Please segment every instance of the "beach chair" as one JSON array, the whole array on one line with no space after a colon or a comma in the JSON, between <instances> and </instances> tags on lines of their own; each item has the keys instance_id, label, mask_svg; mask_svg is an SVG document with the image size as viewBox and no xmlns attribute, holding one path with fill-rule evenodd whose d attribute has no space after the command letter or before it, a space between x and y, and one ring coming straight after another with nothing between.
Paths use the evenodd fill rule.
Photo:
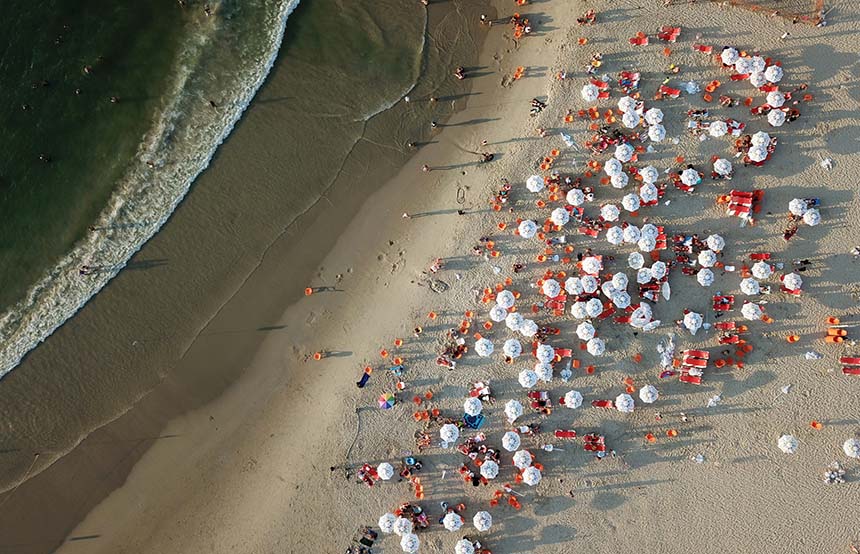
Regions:
<instances>
[{"instance_id":1,"label":"beach chair","mask_svg":"<svg viewBox=\"0 0 860 554\"><path fill-rule=\"evenodd\" d=\"M745 80L749 78L749 74L734 74L730 76L730 80L733 81L740 81Z\"/></svg>"},{"instance_id":2,"label":"beach chair","mask_svg":"<svg viewBox=\"0 0 860 554\"><path fill-rule=\"evenodd\" d=\"M671 98L677 98L681 95L681 90L669 87L665 85L660 85L659 91L662 95L667 96Z\"/></svg>"},{"instance_id":3,"label":"beach chair","mask_svg":"<svg viewBox=\"0 0 860 554\"><path fill-rule=\"evenodd\" d=\"M617 316L613 318L613 322L619 324L628 324L632 318L628 315L625 316Z\"/></svg>"},{"instance_id":4,"label":"beach chair","mask_svg":"<svg viewBox=\"0 0 860 554\"><path fill-rule=\"evenodd\" d=\"M555 355L559 358L572 357L573 352L572 349L568 348L556 348L555 351Z\"/></svg>"},{"instance_id":5,"label":"beach chair","mask_svg":"<svg viewBox=\"0 0 860 554\"><path fill-rule=\"evenodd\" d=\"M581 234L595 238L599 237L598 236L600 231L587 226L583 226L578 229Z\"/></svg>"},{"instance_id":6,"label":"beach chair","mask_svg":"<svg viewBox=\"0 0 860 554\"><path fill-rule=\"evenodd\" d=\"M602 399L604 400L593 400L591 403L592 407L609 409L607 408L613 408L614 404L613 400Z\"/></svg>"},{"instance_id":7,"label":"beach chair","mask_svg":"<svg viewBox=\"0 0 860 554\"><path fill-rule=\"evenodd\" d=\"M771 254L769 253L752 253L754 254L750 254L750 259L754 261L767 261L771 259Z\"/></svg>"},{"instance_id":8,"label":"beach chair","mask_svg":"<svg viewBox=\"0 0 860 554\"><path fill-rule=\"evenodd\" d=\"M845 365L842 369L843 374L850 375L860 375L860 367L845 367Z\"/></svg>"},{"instance_id":9,"label":"beach chair","mask_svg":"<svg viewBox=\"0 0 860 554\"><path fill-rule=\"evenodd\" d=\"M781 291L787 294L795 296L800 296L802 292L801 290L791 290L787 289L784 285L781 285L780 288Z\"/></svg>"},{"instance_id":10,"label":"beach chair","mask_svg":"<svg viewBox=\"0 0 860 554\"><path fill-rule=\"evenodd\" d=\"M554 431L554 435L556 438L575 439L577 435L575 430L566 430L558 429Z\"/></svg>"},{"instance_id":11,"label":"beach chair","mask_svg":"<svg viewBox=\"0 0 860 554\"><path fill-rule=\"evenodd\" d=\"M629 39L629 44L637 46L646 46L649 44L649 40L646 34L640 32L636 36Z\"/></svg>"},{"instance_id":12,"label":"beach chair","mask_svg":"<svg viewBox=\"0 0 860 554\"><path fill-rule=\"evenodd\" d=\"M729 335L726 335L719 338L718 343L722 345L725 344L732 344L732 345L740 343L740 336L733 334Z\"/></svg>"},{"instance_id":13,"label":"beach chair","mask_svg":"<svg viewBox=\"0 0 860 554\"><path fill-rule=\"evenodd\" d=\"M737 329L737 323L733 321L731 322L719 322L714 325L717 330L724 331L733 331Z\"/></svg>"},{"instance_id":14,"label":"beach chair","mask_svg":"<svg viewBox=\"0 0 860 554\"><path fill-rule=\"evenodd\" d=\"M615 306L608 302L603 311L598 316L598 320L604 320L611 316L615 313Z\"/></svg>"},{"instance_id":15,"label":"beach chair","mask_svg":"<svg viewBox=\"0 0 860 554\"><path fill-rule=\"evenodd\" d=\"M596 433L590 433L583 436L584 448L586 451L599 452L605 452L606 448L605 441L605 437Z\"/></svg>"},{"instance_id":16,"label":"beach chair","mask_svg":"<svg viewBox=\"0 0 860 554\"><path fill-rule=\"evenodd\" d=\"M847 365L860 365L860 357L847 356L843 356L841 357L840 358L840 363Z\"/></svg>"},{"instance_id":17,"label":"beach chair","mask_svg":"<svg viewBox=\"0 0 860 554\"><path fill-rule=\"evenodd\" d=\"M709 55L713 53L713 46L709 45L697 44L697 43L692 46L693 50Z\"/></svg>"},{"instance_id":18,"label":"beach chair","mask_svg":"<svg viewBox=\"0 0 860 554\"><path fill-rule=\"evenodd\" d=\"M658 33L657 37L661 40L673 43L675 42L679 36L681 31L681 27L662 26Z\"/></svg>"},{"instance_id":19,"label":"beach chair","mask_svg":"<svg viewBox=\"0 0 860 554\"><path fill-rule=\"evenodd\" d=\"M716 311L728 311L733 307L734 297L733 295L726 296L718 295L713 295L713 309Z\"/></svg>"}]
</instances>

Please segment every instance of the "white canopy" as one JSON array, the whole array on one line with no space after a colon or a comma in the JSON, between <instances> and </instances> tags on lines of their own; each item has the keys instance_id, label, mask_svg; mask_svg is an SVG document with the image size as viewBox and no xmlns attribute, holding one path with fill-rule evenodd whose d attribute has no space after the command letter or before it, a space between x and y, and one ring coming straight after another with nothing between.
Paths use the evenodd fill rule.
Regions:
<instances>
[{"instance_id":1,"label":"white canopy","mask_svg":"<svg viewBox=\"0 0 860 554\"><path fill-rule=\"evenodd\" d=\"M524 388L531 388L535 386L538 381L538 376L536 372L529 369L525 369L520 372L518 377L518 381L520 385Z\"/></svg>"},{"instance_id":2,"label":"white canopy","mask_svg":"<svg viewBox=\"0 0 860 554\"><path fill-rule=\"evenodd\" d=\"M580 340L585 341L592 339L595 335L595 330L592 324L587 321L579 323L576 329L576 334Z\"/></svg>"},{"instance_id":3,"label":"white canopy","mask_svg":"<svg viewBox=\"0 0 860 554\"><path fill-rule=\"evenodd\" d=\"M512 399L507 401L504 408L504 412L506 416L509 423L512 423L523 414L523 407L521 403L514 399Z\"/></svg>"},{"instance_id":4,"label":"white canopy","mask_svg":"<svg viewBox=\"0 0 860 554\"><path fill-rule=\"evenodd\" d=\"M809 208L807 203L805 200L798 198L793 198L789 203L788 207L791 214L796 216L801 217L807 212Z\"/></svg>"},{"instance_id":5,"label":"white canopy","mask_svg":"<svg viewBox=\"0 0 860 554\"><path fill-rule=\"evenodd\" d=\"M639 124L640 120L640 116L634 111L627 111L622 114L622 125L627 128L631 129L636 128Z\"/></svg>"},{"instance_id":6,"label":"white canopy","mask_svg":"<svg viewBox=\"0 0 860 554\"><path fill-rule=\"evenodd\" d=\"M804 223L810 226L815 226L819 224L821 220L819 209L811 208L804 213L803 218Z\"/></svg>"},{"instance_id":7,"label":"white canopy","mask_svg":"<svg viewBox=\"0 0 860 554\"><path fill-rule=\"evenodd\" d=\"M574 188L569 191L566 196L566 200L568 204L575 206L581 206L585 201L585 195L581 189Z\"/></svg>"},{"instance_id":8,"label":"white canopy","mask_svg":"<svg viewBox=\"0 0 860 554\"><path fill-rule=\"evenodd\" d=\"M646 183L641 186L640 185L639 194L640 197L643 202L648 203L658 200L659 196L659 192L656 186L652 183Z\"/></svg>"},{"instance_id":9,"label":"white canopy","mask_svg":"<svg viewBox=\"0 0 860 554\"><path fill-rule=\"evenodd\" d=\"M637 308L632 312L630 322L631 326L641 328L653 320L653 314L650 305L642 301Z\"/></svg>"},{"instance_id":10,"label":"white canopy","mask_svg":"<svg viewBox=\"0 0 860 554\"><path fill-rule=\"evenodd\" d=\"M584 319L588 317L586 310L586 302L581 301L577 301L571 305L571 314L574 318L579 319Z\"/></svg>"},{"instance_id":11,"label":"white canopy","mask_svg":"<svg viewBox=\"0 0 860 554\"><path fill-rule=\"evenodd\" d=\"M658 261L653 263L650 269L653 279L658 280L662 279L666 275L668 271L668 267L666 263L661 261Z\"/></svg>"},{"instance_id":12,"label":"white canopy","mask_svg":"<svg viewBox=\"0 0 860 554\"><path fill-rule=\"evenodd\" d=\"M573 295L579 295L583 293L583 289L581 281L579 277L569 277L565 282L565 290L568 294Z\"/></svg>"},{"instance_id":13,"label":"white canopy","mask_svg":"<svg viewBox=\"0 0 860 554\"><path fill-rule=\"evenodd\" d=\"M623 171L623 164L618 160L614 158L609 158L604 164L603 168L606 174L611 177L621 174Z\"/></svg>"},{"instance_id":14,"label":"white canopy","mask_svg":"<svg viewBox=\"0 0 860 554\"><path fill-rule=\"evenodd\" d=\"M541 362L548 363L552 361L555 356L555 351L553 347L547 344L539 344L536 349L535 354L536 359Z\"/></svg>"},{"instance_id":15,"label":"white canopy","mask_svg":"<svg viewBox=\"0 0 860 554\"><path fill-rule=\"evenodd\" d=\"M589 83L582 87L581 91L581 95L582 99L589 103L597 101L599 96L599 89L595 84Z\"/></svg>"},{"instance_id":16,"label":"white canopy","mask_svg":"<svg viewBox=\"0 0 860 554\"><path fill-rule=\"evenodd\" d=\"M642 236L655 239L659 236L659 229L654 225L650 223L645 223L641 228L641 232Z\"/></svg>"},{"instance_id":17,"label":"white canopy","mask_svg":"<svg viewBox=\"0 0 860 554\"><path fill-rule=\"evenodd\" d=\"M640 252L634 252L628 255L628 264L630 268L637 270L643 267L644 263L644 258Z\"/></svg>"},{"instance_id":18,"label":"white canopy","mask_svg":"<svg viewBox=\"0 0 860 554\"><path fill-rule=\"evenodd\" d=\"M623 242L630 244L636 244L641 237L641 233L640 229L636 225L628 224L623 230Z\"/></svg>"},{"instance_id":19,"label":"white canopy","mask_svg":"<svg viewBox=\"0 0 860 554\"><path fill-rule=\"evenodd\" d=\"M629 212L636 212L640 207L640 197L636 194L626 194L622 199L622 207ZM622 233L622 239L623 237L623 231Z\"/></svg>"},{"instance_id":20,"label":"white canopy","mask_svg":"<svg viewBox=\"0 0 860 554\"><path fill-rule=\"evenodd\" d=\"M757 56L752 56L750 60L753 73L754 72L763 72L766 67L766 60L761 56L755 55Z\"/></svg>"},{"instance_id":21,"label":"white canopy","mask_svg":"<svg viewBox=\"0 0 860 554\"><path fill-rule=\"evenodd\" d=\"M752 62L749 58L741 57L736 60L735 65L734 63L736 72L742 75L747 75L753 72L754 68Z\"/></svg>"},{"instance_id":22,"label":"white canopy","mask_svg":"<svg viewBox=\"0 0 860 554\"><path fill-rule=\"evenodd\" d=\"M485 338L481 338L476 341L475 346L475 352L481 357L489 357L494 351L494 347L493 343L489 340Z\"/></svg>"},{"instance_id":23,"label":"white canopy","mask_svg":"<svg viewBox=\"0 0 860 554\"><path fill-rule=\"evenodd\" d=\"M627 174L623 172L611 176L610 182L613 188L622 189L626 187L629 181L629 178Z\"/></svg>"},{"instance_id":24,"label":"white canopy","mask_svg":"<svg viewBox=\"0 0 860 554\"><path fill-rule=\"evenodd\" d=\"M531 220L523 220L518 227L518 232L521 237L527 239L534 237L537 232L538 228L537 224Z\"/></svg>"},{"instance_id":25,"label":"white canopy","mask_svg":"<svg viewBox=\"0 0 860 554\"><path fill-rule=\"evenodd\" d=\"M709 268L714 266L717 260L717 257L715 252L709 249L699 252L698 257L698 262L702 267Z\"/></svg>"},{"instance_id":26,"label":"white canopy","mask_svg":"<svg viewBox=\"0 0 860 554\"><path fill-rule=\"evenodd\" d=\"M570 213L566 209L562 207L558 207L553 210L550 215L550 219L553 224L557 226L561 227L565 225L569 222L570 217Z\"/></svg>"},{"instance_id":27,"label":"white canopy","mask_svg":"<svg viewBox=\"0 0 860 554\"><path fill-rule=\"evenodd\" d=\"M519 332L525 337L530 338L536 335L539 329L537 325L533 320L529 319L524 319L520 327L519 328Z\"/></svg>"},{"instance_id":28,"label":"white canopy","mask_svg":"<svg viewBox=\"0 0 860 554\"><path fill-rule=\"evenodd\" d=\"M749 295L757 295L761 293L761 290L759 282L753 278L749 277L741 280L739 287L742 293Z\"/></svg>"},{"instance_id":29,"label":"white canopy","mask_svg":"<svg viewBox=\"0 0 860 554\"><path fill-rule=\"evenodd\" d=\"M553 372L553 368L551 364L547 362L538 361L534 367L534 371L540 381L547 383L552 382Z\"/></svg>"},{"instance_id":30,"label":"white canopy","mask_svg":"<svg viewBox=\"0 0 860 554\"><path fill-rule=\"evenodd\" d=\"M733 167L730 161L724 158L720 158L715 160L713 164L714 172L722 176L727 176L731 175L733 171Z\"/></svg>"},{"instance_id":31,"label":"white canopy","mask_svg":"<svg viewBox=\"0 0 860 554\"><path fill-rule=\"evenodd\" d=\"M714 275L711 269L707 268L701 268L697 274L697 280L700 285L704 287L708 287L712 285L714 281Z\"/></svg>"},{"instance_id":32,"label":"white canopy","mask_svg":"<svg viewBox=\"0 0 860 554\"><path fill-rule=\"evenodd\" d=\"M722 63L725 65L734 65L739 58L739 51L732 47L727 47L722 50L720 55Z\"/></svg>"},{"instance_id":33,"label":"white canopy","mask_svg":"<svg viewBox=\"0 0 860 554\"><path fill-rule=\"evenodd\" d=\"M634 400L632 396L626 393L622 393L615 398L614 405L617 410L623 413L633 413L635 405Z\"/></svg>"},{"instance_id":34,"label":"white canopy","mask_svg":"<svg viewBox=\"0 0 860 554\"><path fill-rule=\"evenodd\" d=\"M564 400L564 404L567 408L574 409L579 408L582 404L583 400L583 396L577 390L571 390L565 393Z\"/></svg>"},{"instance_id":35,"label":"white canopy","mask_svg":"<svg viewBox=\"0 0 860 554\"><path fill-rule=\"evenodd\" d=\"M613 204L606 204L601 207L601 217L606 221L610 222L615 221L619 218L620 212L619 208Z\"/></svg>"},{"instance_id":36,"label":"white canopy","mask_svg":"<svg viewBox=\"0 0 860 554\"><path fill-rule=\"evenodd\" d=\"M787 290L792 291L797 291L801 290L803 283L802 278L797 274L792 272L792 273L787 274L782 278L783 285Z\"/></svg>"},{"instance_id":37,"label":"white canopy","mask_svg":"<svg viewBox=\"0 0 860 554\"><path fill-rule=\"evenodd\" d=\"M645 252L649 252L653 251L656 247L656 240L653 238L645 236L642 236L637 243L639 250Z\"/></svg>"},{"instance_id":38,"label":"white canopy","mask_svg":"<svg viewBox=\"0 0 860 554\"><path fill-rule=\"evenodd\" d=\"M618 108L621 112L626 112L635 111L636 107L636 100L629 96L625 95L620 98L617 104Z\"/></svg>"},{"instance_id":39,"label":"white canopy","mask_svg":"<svg viewBox=\"0 0 860 554\"><path fill-rule=\"evenodd\" d=\"M712 234L707 237L706 242L709 249L717 253L721 252L725 246L725 241L723 237L717 234Z\"/></svg>"},{"instance_id":40,"label":"white canopy","mask_svg":"<svg viewBox=\"0 0 860 554\"><path fill-rule=\"evenodd\" d=\"M523 471L522 477L525 484L531 486L535 486L540 483L542 476L540 471L534 466L530 466Z\"/></svg>"},{"instance_id":41,"label":"white canopy","mask_svg":"<svg viewBox=\"0 0 860 554\"><path fill-rule=\"evenodd\" d=\"M612 283L618 291L622 291L626 289L629 283L629 279L627 275L621 272L616 272L612 277L611 281Z\"/></svg>"},{"instance_id":42,"label":"white canopy","mask_svg":"<svg viewBox=\"0 0 860 554\"><path fill-rule=\"evenodd\" d=\"M659 178L659 171L653 166L649 165L639 170L639 174L642 178L644 183L655 183Z\"/></svg>"},{"instance_id":43,"label":"white canopy","mask_svg":"<svg viewBox=\"0 0 860 554\"><path fill-rule=\"evenodd\" d=\"M628 162L632 159L634 152L634 147L627 143L623 143L618 145L617 145L614 153L614 157L620 161L624 163Z\"/></svg>"},{"instance_id":44,"label":"white canopy","mask_svg":"<svg viewBox=\"0 0 860 554\"><path fill-rule=\"evenodd\" d=\"M382 480L389 480L393 477L394 473L394 468L389 462L383 462L378 465L376 469L377 473Z\"/></svg>"},{"instance_id":45,"label":"white canopy","mask_svg":"<svg viewBox=\"0 0 860 554\"><path fill-rule=\"evenodd\" d=\"M666 136L666 132L665 127L661 124L656 124L648 127L648 136L651 141L656 142L662 142Z\"/></svg>"},{"instance_id":46,"label":"white canopy","mask_svg":"<svg viewBox=\"0 0 860 554\"><path fill-rule=\"evenodd\" d=\"M555 298L561 294L561 285L557 280L553 279L547 279L543 281L542 290L543 294L550 298Z\"/></svg>"},{"instance_id":47,"label":"white canopy","mask_svg":"<svg viewBox=\"0 0 860 554\"><path fill-rule=\"evenodd\" d=\"M623 231L620 227L616 226L612 226L607 230L606 237L607 242L613 245L620 245L624 240L624 235Z\"/></svg>"},{"instance_id":48,"label":"white canopy","mask_svg":"<svg viewBox=\"0 0 860 554\"><path fill-rule=\"evenodd\" d=\"M766 68L764 72L764 76L769 82L773 83L777 83L782 80L784 73L782 67L775 65L771 65Z\"/></svg>"},{"instance_id":49,"label":"white canopy","mask_svg":"<svg viewBox=\"0 0 860 554\"><path fill-rule=\"evenodd\" d=\"M507 314L504 320L506 325L510 330L514 331L518 331L522 325L524 321L523 316L517 312L514 312Z\"/></svg>"},{"instance_id":50,"label":"white canopy","mask_svg":"<svg viewBox=\"0 0 860 554\"><path fill-rule=\"evenodd\" d=\"M394 524L397 518L393 513L386 513L379 517L378 526L382 532L386 534L390 534L394 532Z\"/></svg>"},{"instance_id":51,"label":"white canopy","mask_svg":"<svg viewBox=\"0 0 860 554\"><path fill-rule=\"evenodd\" d=\"M780 450L787 454L794 454L796 451L798 446L798 442L796 438L791 435L785 434L779 437L777 444Z\"/></svg>"},{"instance_id":52,"label":"white canopy","mask_svg":"<svg viewBox=\"0 0 860 554\"><path fill-rule=\"evenodd\" d=\"M753 276L758 279L768 279L773 273L773 267L764 261L759 261L752 265L751 270Z\"/></svg>"},{"instance_id":53,"label":"white canopy","mask_svg":"<svg viewBox=\"0 0 860 554\"><path fill-rule=\"evenodd\" d=\"M644 117L646 121L649 125L654 125L662 123L663 117L663 112L658 108L651 108L644 112Z\"/></svg>"},{"instance_id":54,"label":"white canopy","mask_svg":"<svg viewBox=\"0 0 860 554\"><path fill-rule=\"evenodd\" d=\"M460 539L455 545L454 550L455 554L475 554L475 548L469 540L465 539Z\"/></svg>"},{"instance_id":55,"label":"white canopy","mask_svg":"<svg viewBox=\"0 0 860 554\"><path fill-rule=\"evenodd\" d=\"M749 76L749 80L750 84L754 87L759 88L763 86L767 83L767 79L764 72L754 71Z\"/></svg>"},{"instance_id":56,"label":"white canopy","mask_svg":"<svg viewBox=\"0 0 860 554\"><path fill-rule=\"evenodd\" d=\"M473 520L473 524L476 529L481 532L489 530L491 527L493 522L492 517L490 513L486 511L479 511L474 515Z\"/></svg>"},{"instance_id":57,"label":"white canopy","mask_svg":"<svg viewBox=\"0 0 860 554\"><path fill-rule=\"evenodd\" d=\"M630 306L631 301L631 297L626 291L620 291L612 295L611 299L613 303L617 308L621 309L625 309Z\"/></svg>"},{"instance_id":58,"label":"white canopy","mask_svg":"<svg viewBox=\"0 0 860 554\"><path fill-rule=\"evenodd\" d=\"M856 438L848 438L843 444L843 450L845 454L849 457L857 459L860 458L860 439Z\"/></svg>"},{"instance_id":59,"label":"white canopy","mask_svg":"<svg viewBox=\"0 0 860 554\"><path fill-rule=\"evenodd\" d=\"M504 355L511 358L515 358L519 357L522 353L522 346L519 340L512 338L507 340L506 340L503 346L503 351Z\"/></svg>"},{"instance_id":60,"label":"white canopy","mask_svg":"<svg viewBox=\"0 0 860 554\"><path fill-rule=\"evenodd\" d=\"M767 151L765 147L754 146L747 152L748 157L754 162L760 162L764 161L767 157Z\"/></svg>"},{"instance_id":61,"label":"white canopy","mask_svg":"<svg viewBox=\"0 0 860 554\"><path fill-rule=\"evenodd\" d=\"M481 413L483 407L482 402L479 398L475 397L470 397L465 400L463 405L464 413L472 416L476 416Z\"/></svg>"},{"instance_id":62,"label":"white canopy","mask_svg":"<svg viewBox=\"0 0 860 554\"><path fill-rule=\"evenodd\" d=\"M395 521L393 525L393 532L396 534L401 536L410 534L413 529L413 524L411 520L402 517L398 517Z\"/></svg>"},{"instance_id":63,"label":"white canopy","mask_svg":"<svg viewBox=\"0 0 860 554\"><path fill-rule=\"evenodd\" d=\"M763 313L759 305L752 303L748 302L743 304L741 311L742 315L748 320L754 321L761 319Z\"/></svg>"},{"instance_id":64,"label":"white canopy","mask_svg":"<svg viewBox=\"0 0 860 554\"><path fill-rule=\"evenodd\" d=\"M657 389L652 385L646 385L641 387L639 391L639 396L642 402L650 404L655 402L659 397L659 393Z\"/></svg>"},{"instance_id":65,"label":"white canopy","mask_svg":"<svg viewBox=\"0 0 860 554\"><path fill-rule=\"evenodd\" d=\"M780 110L772 110L767 114L767 119L769 124L774 127L780 127L785 123L786 119L786 113Z\"/></svg>"},{"instance_id":66,"label":"white canopy","mask_svg":"<svg viewBox=\"0 0 860 554\"><path fill-rule=\"evenodd\" d=\"M644 284L650 282L653 278L653 273L651 272L651 268L643 268L638 269L636 279L638 284Z\"/></svg>"},{"instance_id":67,"label":"white canopy","mask_svg":"<svg viewBox=\"0 0 860 554\"><path fill-rule=\"evenodd\" d=\"M694 168L687 168L681 172L680 177L681 182L689 186L693 186L698 184L702 180L699 174Z\"/></svg>"},{"instance_id":68,"label":"white canopy","mask_svg":"<svg viewBox=\"0 0 860 554\"><path fill-rule=\"evenodd\" d=\"M777 91L772 91L767 94L766 100L767 104L773 108L779 108L783 106L785 102L785 96L781 92Z\"/></svg>"},{"instance_id":69,"label":"white canopy","mask_svg":"<svg viewBox=\"0 0 860 554\"><path fill-rule=\"evenodd\" d=\"M771 141L769 134L763 131L758 131L752 135L751 140L751 144L754 146L759 146L766 147Z\"/></svg>"},{"instance_id":70,"label":"white canopy","mask_svg":"<svg viewBox=\"0 0 860 554\"><path fill-rule=\"evenodd\" d=\"M701 327L703 322L703 318L701 314L694 312L689 312L684 316L683 323L684 327L688 330L694 336Z\"/></svg>"},{"instance_id":71,"label":"white canopy","mask_svg":"<svg viewBox=\"0 0 860 554\"><path fill-rule=\"evenodd\" d=\"M603 340L596 337L591 339L587 343L587 350L591 355L596 356L601 356L605 351L605 344Z\"/></svg>"},{"instance_id":72,"label":"white canopy","mask_svg":"<svg viewBox=\"0 0 860 554\"><path fill-rule=\"evenodd\" d=\"M458 440L459 436L459 430L457 426L449 423L450 424L444 424L440 429L440 437L444 442L449 443L454 443Z\"/></svg>"},{"instance_id":73,"label":"white canopy","mask_svg":"<svg viewBox=\"0 0 860 554\"><path fill-rule=\"evenodd\" d=\"M585 311L588 317L597 317L603 310L603 306L600 300L596 298L591 298L586 302L585 307Z\"/></svg>"},{"instance_id":74,"label":"white canopy","mask_svg":"<svg viewBox=\"0 0 860 554\"><path fill-rule=\"evenodd\" d=\"M462 527L463 523L463 518L458 514L454 512L449 512L444 516L443 521L443 525L445 529L451 532L458 531Z\"/></svg>"},{"instance_id":75,"label":"white canopy","mask_svg":"<svg viewBox=\"0 0 860 554\"><path fill-rule=\"evenodd\" d=\"M725 121L719 120L711 122L708 126L708 131L710 136L717 138L721 137L727 134L728 130L728 127Z\"/></svg>"},{"instance_id":76,"label":"white canopy","mask_svg":"<svg viewBox=\"0 0 860 554\"><path fill-rule=\"evenodd\" d=\"M531 466L533 461L533 457L529 451L524 449L516 452L513 456L513 464L519 469L524 469Z\"/></svg>"},{"instance_id":77,"label":"white canopy","mask_svg":"<svg viewBox=\"0 0 860 554\"><path fill-rule=\"evenodd\" d=\"M581 265L582 269L585 273L593 276L599 273L603 268L602 263L600 259L594 256L588 256L583 259Z\"/></svg>"},{"instance_id":78,"label":"white canopy","mask_svg":"<svg viewBox=\"0 0 860 554\"><path fill-rule=\"evenodd\" d=\"M402 536L401 539L400 544L403 551L408 554L416 554L420 547L420 541L417 535L410 533Z\"/></svg>"},{"instance_id":79,"label":"white canopy","mask_svg":"<svg viewBox=\"0 0 860 554\"><path fill-rule=\"evenodd\" d=\"M497 305L503 308L508 309L514 306L516 300L515 296L511 291L507 290L503 290L497 293L495 300Z\"/></svg>"},{"instance_id":80,"label":"white canopy","mask_svg":"<svg viewBox=\"0 0 860 554\"><path fill-rule=\"evenodd\" d=\"M516 433L512 431L508 431L503 435L502 440L502 445L504 449L511 452L515 451L519 448L521 441L520 436Z\"/></svg>"},{"instance_id":81,"label":"white canopy","mask_svg":"<svg viewBox=\"0 0 860 554\"><path fill-rule=\"evenodd\" d=\"M507 309L497 304L490 309L489 316L491 320L495 322L499 322L504 321L508 314Z\"/></svg>"},{"instance_id":82,"label":"white canopy","mask_svg":"<svg viewBox=\"0 0 860 554\"><path fill-rule=\"evenodd\" d=\"M495 461L491 460L485 460L482 464L480 468L480 475L488 479L494 479L498 475L499 469L499 465Z\"/></svg>"},{"instance_id":83,"label":"white canopy","mask_svg":"<svg viewBox=\"0 0 860 554\"><path fill-rule=\"evenodd\" d=\"M536 193L541 192L545 187L545 183L543 178L539 175L531 175L526 181L526 186L529 191Z\"/></svg>"}]
</instances>

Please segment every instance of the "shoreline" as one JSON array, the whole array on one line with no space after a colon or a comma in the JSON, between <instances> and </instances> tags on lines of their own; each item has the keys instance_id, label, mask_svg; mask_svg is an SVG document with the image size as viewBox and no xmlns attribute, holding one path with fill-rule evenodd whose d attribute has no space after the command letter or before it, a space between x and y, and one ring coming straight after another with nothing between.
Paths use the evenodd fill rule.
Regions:
<instances>
[{"instance_id":1,"label":"shoreline","mask_svg":"<svg viewBox=\"0 0 860 554\"><path fill-rule=\"evenodd\" d=\"M159 431L170 422L226 393L243 372L242 359L251 355L267 333L278 334L278 326L259 325L256 333L253 326L260 318L274 323L284 306L300 301L302 288L315 269L314 259L328 250L339 235L339 228L349 222L365 199L363 195L377 189L373 178L366 179L360 190L339 176L313 205L302 213L265 248L247 276L223 272L223 287L231 291L225 300L212 308L213 314L189 340L173 344L170 350L157 356L165 361L171 358L182 360L177 368L167 373L163 380L112 421L100 425L71 450L38 474L30 477L0 497L0 502L7 510L0 517L4 538L29 547L35 552L50 550L49 541L32 543L25 537L53 535L55 544L103 498L121 485L138 460L157 442L171 439ZM71 325L61 327L53 339L31 354L37 367L69 347L79 329L93 326L92 312L103 309L143 284L127 271L122 273L76 316ZM182 211L196 211L198 198L192 192L176 211L167 225L130 260L130 264L146 263L147 258L161 259L169 252L172 220L185 217ZM283 260L302 259L302 265L288 268L296 286L277 292L277 301L255 294L254 284L260 274L270 273L275 250L279 252L277 270L284 272ZM363 160L379 158L380 140L373 137L375 116L366 124L368 140L357 142L341 173L348 174L368 173ZM235 131L194 187L207 187L212 173L223 172L231 145L244 127L259 125L261 115L255 123L240 119ZM56 523L47 534L43 525L35 527L29 523L44 509L43 499L61 490L65 491L53 509ZM347 216L337 226L326 221L327 214L334 206L329 196L338 198L336 209ZM265 111L267 83L259 92L249 111ZM244 319L248 325L242 330L218 329ZM435 8L430 19L445 18L451 9ZM374 169L371 173L397 172L389 162ZM224 349L214 370L211 349ZM132 344L147 344L126 332L121 334ZM117 359L122 364L135 363L127 354ZM273 283L266 283L267 290L284 289ZM416 89L427 86L423 73ZM451 98L456 99L468 95L456 91ZM93 467L93 455L103 459ZM10 382L15 380L15 371L6 377ZM347 185L355 195L345 194ZM33 452L48 452L40 447Z\"/></svg>"}]
</instances>

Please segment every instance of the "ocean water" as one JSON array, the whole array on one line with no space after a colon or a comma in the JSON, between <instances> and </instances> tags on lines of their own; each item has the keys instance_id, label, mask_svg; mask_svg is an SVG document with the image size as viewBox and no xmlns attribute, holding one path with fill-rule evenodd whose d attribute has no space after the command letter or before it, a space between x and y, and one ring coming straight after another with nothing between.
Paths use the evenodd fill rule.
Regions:
<instances>
[{"instance_id":1,"label":"ocean water","mask_svg":"<svg viewBox=\"0 0 860 554\"><path fill-rule=\"evenodd\" d=\"M0 377L15 367L23 356L69 318L123 268L126 262L165 222L232 129L266 77L279 51L287 19L299 0L223 0L219 2L177 1L119 2L112 0L13 0L4 4L5 30L0 38L0 129L0 285Z\"/></svg>"}]
</instances>

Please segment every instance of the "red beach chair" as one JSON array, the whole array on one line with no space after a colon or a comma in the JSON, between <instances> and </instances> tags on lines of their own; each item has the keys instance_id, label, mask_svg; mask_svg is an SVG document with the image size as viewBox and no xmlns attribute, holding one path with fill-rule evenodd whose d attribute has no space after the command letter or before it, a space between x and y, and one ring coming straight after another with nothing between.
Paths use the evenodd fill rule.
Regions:
<instances>
[{"instance_id":1,"label":"red beach chair","mask_svg":"<svg viewBox=\"0 0 860 554\"><path fill-rule=\"evenodd\" d=\"M554 431L554 436L557 438L576 439L577 435L575 430L566 430L558 429Z\"/></svg>"},{"instance_id":2,"label":"red beach chair","mask_svg":"<svg viewBox=\"0 0 860 554\"><path fill-rule=\"evenodd\" d=\"M664 41L675 43L681 31L681 27L663 26L658 33L658 38Z\"/></svg>"},{"instance_id":3,"label":"red beach chair","mask_svg":"<svg viewBox=\"0 0 860 554\"><path fill-rule=\"evenodd\" d=\"M660 85L659 92L663 95L667 96L671 98L677 98L681 95L681 90L669 87L665 85Z\"/></svg>"},{"instance_id":4,"label":"red beach chair","mask_svg":"<svg viewBox=\"0 0 860 554\"><path fill-rule=\"evenodd\" d=\"M860 357L844 356L843 355L840 359L840 363L848 365L860 365Z\"/></svg>"}]
</instances>

